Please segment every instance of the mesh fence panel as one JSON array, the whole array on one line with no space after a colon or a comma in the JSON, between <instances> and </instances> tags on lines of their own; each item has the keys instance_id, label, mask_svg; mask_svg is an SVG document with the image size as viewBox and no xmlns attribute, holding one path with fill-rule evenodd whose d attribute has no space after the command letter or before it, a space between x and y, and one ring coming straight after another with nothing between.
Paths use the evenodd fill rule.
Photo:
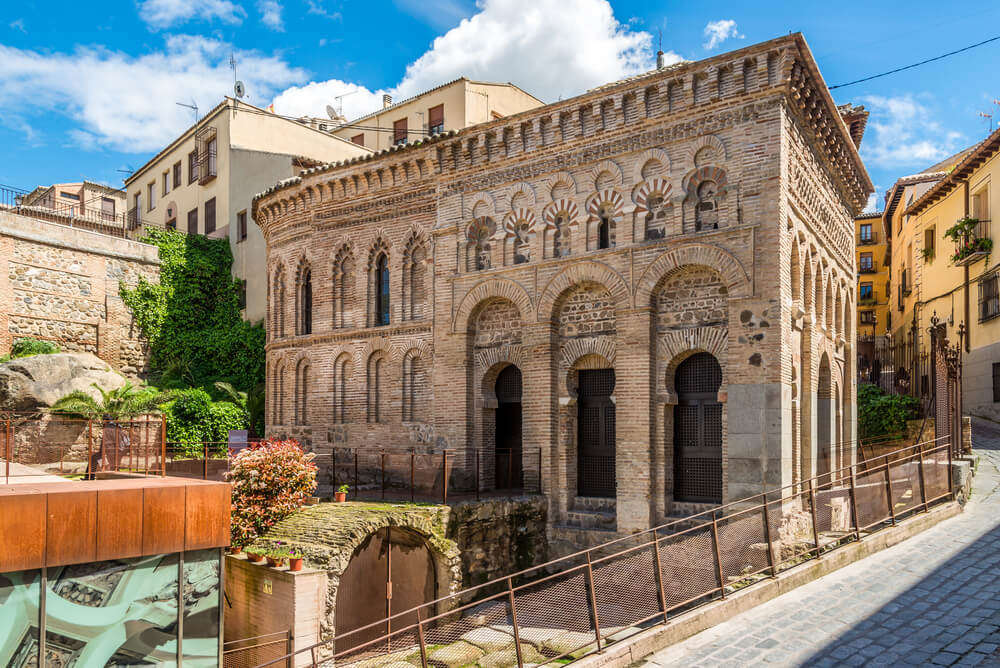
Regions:
<instances>
[{"instance_id":1,"label":"mesh fence panel","mask_svg":"<svg viewBox=\"0 0 1000 668\"><path fill-rule=\"evenodd\" d=\"M949 492L949 479L950 473L948 453L945 448L941 448L934 452L925 454L924 459L925 472L924 474L927 487L927 499L931 500Z\"/></svg>"},{"instance_id":2,"label":"mesh fence panel","mask_svg":"<svg viewBox=\"0 0 1000 668\"><path fill-rule=\"evenodd\" d=\"M425 623L424 633L429 661L437 665L461 665L474 664L493 652L507 648L514 654L513 618L510 613L507 593L500 593L481 602L458 610Z\"/></svg>"},{"instance_id":3,"label":"mesh fence panel","mask_svg":"<svg viewBox=\"0 0 1000 668\"><path fill-rule=\"evenodd\" d=\"M759 572L769 566L768 544L762 514L759 508L718 520L719 549L724 578L727 583L734 583L748 576Z\"/></svg>"},{"instance_id":4,"label":"mesh fence panel","mask_svg":"<svg viewBox=\"0 0 1000 668\"><path fill-rule=\"evenodd\" d=\"M657 581L653 548L651 544L607 559L593 566L593 576L596 604L602 632L609 634L648 620L661 612L659 589Z\"/></svg>"},{"instance_id":5,"label":"mesh fence panel","mask_svg":"<svg viewBox=\"0 0 1000 668\"><path fill-rule=\"evenodd\" d=\"M860 529L869 529L889 518L887 494L884 471L880 468L873 471L857 475L855 483L855 497L857 504L857 516Z\"/></svg>"},{"instance_id":6,"label":"mesh fence panel","mask_svg":"<svg viewBox=\"0 0 1000 668\"><path fill-rule=\"evenodd\" d=\"M225 650L223 654L223 668L251 668L283 657L288 649L288 643L285 638L238 648ZM285 668L291 665L289 660L273 662L270 667L277 668Z\"/></svg>"},{"instance_id":7,"label":"mesh fence panel","mask_svg":"<svg viewBox=\"0 0 1000 668\"><path fill-rule=\"evenodd\" d=\"M894 512L897 517L920 506L922 502L919 475L919 463L915 460L907 460L902 462L895 462L890 465L890 473L892 488L892 503Z\"/></svg>"},{"instance_id":8,"label":"mesh fence panel","mask_svg":"<svg viewBox=\"0 0 1000 668\"><path fill-rule=\"evenodd\" d=\"M682 534L660 538L661 573L668 609L683 605L710 595L719 590L720 586L716 569L713 548L711 526L702 526Z\"/></svg>"}]
</instances>

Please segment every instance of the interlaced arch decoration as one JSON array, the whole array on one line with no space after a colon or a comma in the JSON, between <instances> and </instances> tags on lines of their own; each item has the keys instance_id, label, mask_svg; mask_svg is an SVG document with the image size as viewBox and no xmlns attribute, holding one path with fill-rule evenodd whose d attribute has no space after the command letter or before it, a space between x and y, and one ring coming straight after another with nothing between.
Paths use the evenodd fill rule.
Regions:
<instances>
[{"instance_id":1,"label":"interlaced arch decoration","mask_svg":"<svg viewBox=\"0 0 1000 668\"><path fill-rule=\"evenodd\" d=\"M590 176L591 186L593 190L599 190L603 189L598 185L598 180L602 174L607 173L612 176L612 186L620 186L624 185L624 176L623 171L619 165L614 161L606 158L594 166L590 172Z\"/></svg>"},{"instance_id":2,"label":"interlaced arch decoration","mask_svg":"<svg viewBox=\"0 0 1000 668\"><path fill-rule=\"evenodd\" d=\"M550 280L542 293L536 310L538 321L554 321L556 317L555 308L561 295L578 284L593 283L599 284L607 290L615 304L616 310L631 307L630 292L624 279L614 270L605 264L592 261L584 261L565 268Z\"/></svg>"},{"instance_id":3,"label":"interlaced arch decoration","mask_svg":"<svg viewBox=\"0 0 1000 668\"><path fill-rule=\"evenodd\" d=\"M547 179L548 193L553 202L560 199L565 199L567 195L575 195L577 191L577 184L575 178L568 171L562 171L554 174Z\"/></svg>"},{"instance_id":4,"label":"interlaced arch decoration","mask_svg":"<svg viewBox=\"0 0 1000 668\"><path fill-rule=\"evenodd\" d=\"M685 193L684 205L685 211L685 232L690 232L724 227L726 222L720 215L720 208L728 193L729 187L725 170L714 166L705 166L694 170L687 175L683 181L683 186Z\"/></svg>"},{"instance_id":5,"label":"interlaced arch decoration","mask_svg":"<svg viewBox=\"0 0 1000 668\"><path fill-rule=\"evenodd\" d=\"M657 337L657 356L656 381L657 393L664 404L677 404L677 394L674 382L676 369L685 359L699 352L711 353L719 363L722 370L722 388L726 388L727 378L727 352L729 331L727 327L698 327L685 330L678 330L666 332ZM720 401L725 401L725 396L720 394Z\"/></svg>"},{"instance_id":6,"label":"interlaced arch decoration","mask_svg":"<svg viewBox=\"0 0 1000 668\"><path fill-rule=\"evenodd\" d=\"M633 181L638 182L655 177L662 177L670 174L671 168L671 162L667 153L664 149L652 148L643 151L635 162L636 170Z\"/></svg>"},{"instance_id":7,"label":"interlaced arch decoration","mask_svg":"<svg viewBox=\"0 0 1000 668\"><path fill-rule=\"evenodd\" d=\"M686 164L695 164L695 156L703 149L707 147L712 149L716 153L716 157L720 160L724 161L728 159L726 149L724 144L718 137L713 134L701 136L687 146L688 151Z\"/></svg>"},{"instance_id":8,"label":"interlaced arch decoration","mask_svg":"<svg viewBox=\"0 0 1000 668\"><path fill-rule=\"evenodd\" d=\"M544 255L548 257L563 257L570 254L572 237L579 224L579 208L574 201L564 198L555 201L546 206L542 213L545 224Z\"/></svg>"},{"instance_id":9,"label":"interlaced arch decoration","mask_svg":"<svg viewBox=\"0 0 1000 668\"><path fill-rule=\"evenodd\" d=\"M672 207L670 199L672 190L672 185L663 178L653 177L642 182L633 190L633 200L636 205L635 215L643 224L643 231L642 238L647 240L660 239L666 237L666 228L669 212Z\"/></svg>"},{"instance_id":10,"label":"interlaced arch decoration","mask_svg":"<svg viewBox=\"0 0 1000 668\"><path fill-rule=\"evenodd\" d=\"M589 250L614 247L616 244L617 228L624 206L624 198L616 189L610 188L594 193L587 201L586 208L588 215L587 246ZM602 225L608 228L602 230Z\"/></svg>"},{"instance_id":11,"label":"interlaced arch decoration","mask_svg":"<svg viewBox=\"0 0 1000 668\"><path fill-rule=\"evenodd\" d=\"M509 203L511 210L535 205L537 201L536 194L533 185L522 182L513 186L510 192ZM523 200L526 204L519 207L516 203Z\"/></svg>"},{"instance_id":12,"label":"interlaced arch decoration","mask_svg":"<svg viewBox=\"0 0 1000 668\"><path fill-rule=\"evenodd\" d=\"M492 194L484 191L480 191L472 194L465 201L465 206L463 212L463 218L468 220L478 217L495 217L497 214L497 209L496 202Z\"/></svg>"}]
</instances>

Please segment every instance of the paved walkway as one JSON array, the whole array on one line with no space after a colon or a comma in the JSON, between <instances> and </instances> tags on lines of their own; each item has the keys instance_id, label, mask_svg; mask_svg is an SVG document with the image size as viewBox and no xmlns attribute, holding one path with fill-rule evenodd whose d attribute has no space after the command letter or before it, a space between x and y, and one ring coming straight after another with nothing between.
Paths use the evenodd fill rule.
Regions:
<instances>
[{"instance_id":1,"label":"paved walkway","mask_svg":"<svg viewBox=\"0 0 1000 668\"><path fill-rule=\"evenodd\" d=\"M981 460L971 499L961 514L891 548L842 569L646 658L646 666L705 666L720 667L753 665L804 666L914 665L927 666L1000 666L1000 425L974 419L973 428L974 447Z\"/></svg>"}]
</instances>

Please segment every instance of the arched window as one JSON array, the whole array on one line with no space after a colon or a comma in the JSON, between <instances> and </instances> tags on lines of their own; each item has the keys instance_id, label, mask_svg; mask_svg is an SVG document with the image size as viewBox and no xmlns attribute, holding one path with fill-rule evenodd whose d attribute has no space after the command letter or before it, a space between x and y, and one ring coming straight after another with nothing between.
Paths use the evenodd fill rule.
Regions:
<instances>
[{"instance_id":1,"label":"arched window","mask_svg":"<svg viewBox=\"0 0 1000 668\"><path fill-rule=\"evenodd\" d=\"M301 273L299 278L298 295L298 334L303 335L307 335L312 333L312 296L311 269L305 268Z\"/></svg>"},{"instance_id":2,"label":"arched window","mask_svg":"<svg viewBox=\"0 0 1000 668\"><path fill-rule=\"evenodd\" d=\"M560 214L555 217L555 229L553 235L553 257L564 257L570 255L570 241L569 218L564 214Z\"/></svg>"},{"instance_id":3,"label":"arched window","mask_svg":"<svg viewBox=\"0 0 1000 668\"><path fill-rule=\"evenodd\" d=\"M490 217L479 217L468 226L466 233L467 237L467 270L483 270L492 268L492 245L490 241L496 231L496 224Z\"/></svg>"},{"instance_id":4,"label":"arched window","mask_svg":"<svg viewBox=\"0 0 1000 668\"><path fill-rule=\"evenodd\" d=\"M384 384L383 373L384 375L384 359L379 355L373 355L369 360L367 378L368 393L367 398L367 421L370 423L377 423L382 421L383 417L382 402L383 398L382 396Z\"/></svg>"},{"instance_id":5,"label":"arched window","mask_svg":"<svg viewBox=\"0 0 1000 668\"><path fill-rule=\"evenodd\" d=\"M611 214L606 206L602 206L598 213L597 246L598 249L606 249L611 247Z\"/></svg>"},{"instance_id":6,"label":"arched window","mask_svg":"<svg viewBox=\"0 0 1000 668\"><path fill-rule=\"evenodd\" d=\"M285 334L285 319L284 315L285 303L285 284L284 273L280 268L275 274L271 295L271 302L270 307L272 315L272 337L283 337Z\"/></svg>"},{"instance_id":7,"label":"arched window","mask_svg":"<svg viewBox=\"0 0 1000 668\"><path fill-rule=\"evenodd\" d=\"M384 254L380 254L376 262L375 273L376 284L375 297L375 326L384 326L390 324L390 296L389 292L390 276L388 262L388 255Z\"/></svg>"},{"instance_id":8,"label":"arched window","mask_svg":"<svg viewBox=\"0 0 1000 668\"><path fill-rule=\"evenodd\" d=\"M715 181L707 180L698 185L697 194L697 202L695 210L696 231L706 230L718 229L718 187Z\"/></svg>"},{"instance_id":9,"label":"arched window","mask_svg":"<svg viewBox=\"0 0 1000 668\"><path fill-rule=\"evenodd\" d=\"M349 356L345 353L335 360L333 370L333 422L336 424L342 424L347 422L347 413L346 409L347 401L347 384Z\"/></svg>"},{"instance_id":10,"label":"arched window","mask_svg":"<svg viewBox=\"0 0 1000 668\"><path fill-rule=\"evenodd\" d=\"M425 366L422 359L417 355L409 355L404 359L403 368L403 422L417 422L426 421L425 407L427 400L427 392Z\"/></svg>"},{"instance_id":11,"label":"arched window","mask_svg":"<svg viewBox=\"0 0 1000 668\"><path fill-rule=\"evenodd\" d=\"M304 425L308 424L307 398L308 398L309 370L309 363L304 361L298 365L296 375L295 402L295 423L298 425Z\"/></svg>"},{"instance_id":12,"label":"arched window","mask_svg":"<svg viewBox=\"0 0 1000 668\"><path fill-rule=\"evenodd\" d=\"M274 406L276 424L281 425L285 424L284 401L285 403L285 369L283 364L279 364L275 374L276 378L275 407Z\"/></svg>"},{"instance_id":13,"label":"arched window","mask_svg":"<svg viewBox=\"0 0 1000 668\"><path fill-rule=\"evenodd\" d=\"M403 265L403 318L407 320L414 320L423 318L426 299L427 252L424 243L419 238L413 238L408 245L404 254Z\"/></svg>"},{"instance_id":14,"label":"arched window","mask_svg":"<svg viewBox=\"0 0 1000 668\"><path fill-rule=\"evenodd\" d=\"M350 326L350 319L348 314L354 305L353 301L354 261L349 249L345 247L338 254L334 262L333 275L333 327L338 328L344 328Z\"/></svg>"}]
</instances>

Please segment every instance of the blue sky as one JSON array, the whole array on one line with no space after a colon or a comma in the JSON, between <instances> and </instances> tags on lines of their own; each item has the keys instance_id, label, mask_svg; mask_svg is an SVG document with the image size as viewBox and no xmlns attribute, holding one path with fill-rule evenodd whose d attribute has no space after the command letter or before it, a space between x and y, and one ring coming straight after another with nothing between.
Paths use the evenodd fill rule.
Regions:
<instances>
[{"instance_id":1,"label":"blue sky","mask_svg":"<svg viewBox=\"0 0 1000 668\"><path fill-rule=\"evenodd\" d=\"M737 3L645 2L634 0L502 0L145 0L103 4L98 12L91 3L29 0L8 6L0 30L0 183L20 187L85 178L120 186L125 168L139 166L192 121L192 112L175 103L194 101L204 113L233 89L229 58L234 53L251 102L263 107L274 101L278 113L324 115L325 105L344 92L343 107L349 118L374 109L383 91L401 98L464 74L481 79L512 81L548 102L651 67L661 29L663 50L672 58L697 59L798 30L806 35L828 84L842 83L926 58L995 36L1000 6L981 5L973 12L942 13L940 2L873 3L831 6L805 2ZM993 98L1000 98L1000 41L917 69L834 91L836 101L863 103L873 112L861 152L880 196L900 176L913 173L985 137L989 127L978 112L1000 113Z\"/></svg>"}]
</instances>

